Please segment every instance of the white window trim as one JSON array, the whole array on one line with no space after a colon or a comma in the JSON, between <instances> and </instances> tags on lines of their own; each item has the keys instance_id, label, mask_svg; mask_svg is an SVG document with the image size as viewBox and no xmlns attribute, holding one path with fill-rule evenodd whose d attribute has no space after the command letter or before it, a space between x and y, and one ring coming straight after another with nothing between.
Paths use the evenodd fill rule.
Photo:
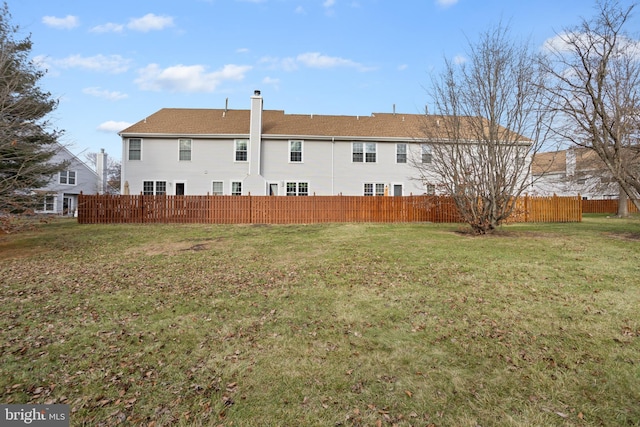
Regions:
<instances>
[{"instance_id":1,"label":"white window trim","mask_svg":"<svg viewBox=\"0 0 640 427\"><path fill-rule=\"evenodd\" d=\"M244 191L245 191L243 183L244 182L240 179L230 180L230 190L229 194L231 195L235 195L233 193L233 184L236 183L240 183L241 191L239 195L244 195Z\"/></svg>"},{"instance_id":2,"label":"white window trim","mask_svg":"<svg viewBox=\"0 0 640 427\"><path fill-rule=\"evenodd\" d=\"M280 182L276 181L268 181L267 184L267 195L270 195L271 186L274 185L276 186L276 193L272 195L276 196L280 195L280 187L282 186Z\"/></svg>"},{"instance_id":3,"label":"white window trim","mask_svg":"<svg viewBox=\"0 0 640 427\"><path fill-rule=\"evenodd\" d=\"M142 191L143 195L147 195L145 194L144 193L145 189L144 184L146 182L151 182L153 185L153 189L152 194L148 194L151 195L166 195L170 194L168 192L169 182L165 180L158 180L144 179L142 185ZM160 182L164 182L165 186L165 190L163 194L158 194L158 183L162 183Z\"/></svg>"},{"instance_id":4,"label":"white window trim","mask_svg":"<svg viewBox=\"0 0 640 427\"><path fill-rule=\"evenodd\" d=\"M375 142L360 142L356 141L352 142L351 149L351 163L363 163L361 164L374 163L372 164L378 163L378 144ZM353 156L354 158L354 152L355 144L362 144L362 162L354 161ZM372 161L367 161L367 146L372 144L375 150L373 153L375 154L375 161L371 162Z\"/></svg>"},{"instance_id":5,"label":"white window trim","mask_svg":"<svg viewBox=\"0 0 640 427\"><path fill-rule=\"evenodd\" d=\"M213 184L216 183L221 183L222 185L222 189L220 194L218 195L224 195L224 188L225 190L224 180L213 180L212 179L210 189L211 187L211 193L212 195L216 195L213 191Z\"/></svg>"},{"instance_id":6,"label":"white window trim","mask_svg":"<svg viewBox=\"0 0 640 427\"><path fill-rule=\"evenodd\" d=\"M296 139L294 140L289 140L288 143L288 163L297 164L304 163L304 140ZM291 150L293 141L294 142L299 142L301 143L300 152L301 160L299 161L292 161L291 158L292 150Z\"/></svg>"},{"instance_id":7,"label":"white window trim","mask_svg":"<svg viewBox=\"0 0 640 427\"><path fill-rule=\"evenodd\" d=\"M436 185L428 182L423 184L425 194L428 195L436 195Z\"/></svg>"},{"instance_id":8,"label":"white window trim","mask_svg":"<svg viewBox=\"0 0 640 427\"><path fill-rule=\"evenodd\" d=\"M431 164L433 163L433 159L432 148L430 144L421 144L421 156L420 160L422 164ZM425 162L425 155L426 155L430 156L427 158L430 160Z\"/></svg>"},{"instance_id":9,"label":"white window trim","mask_svg":"<svg viewBox=\"0 0 640 427\"><path fill-rule=\"evenodd\" d=\"M249 139L234 139L233 154L233 159L234 163L248 163L249 161ZM242 141L246 142L246 160L237 160L236 161L237 157L236 155L238 151L237 148L237 143L240 142L244 142Z\"/></svg>"},{"instance_id":10,"label":"white window trim","mask_svg":"<svg viewBox=\"0 0 640 427\"><path fill-rule=\"evenodd\" d=\"M42 203L38 207L42 209L36 209L36 212L43 213L53 213L57 212L57 208L58 196L56 195L51 194L49 195L45 195L42 200ZM46 198L51 198L53 199L52 208L51 210L46 209L47 205L46 200Z\"/></svg>"},{"instance_id":11,"label":"white window trim","mask_svg":"<svg viewBox=\"0 0 640 427\"><path fill-rule=\"evenodd\" d=\"M287 196L301 196L300 191L300 184L306 184L307 188L306 196L310 195L310 185L308 181L285 181L284 184L284 194ZM289 195L288 192L288 184L295 184L296 186L295 194Z\"/></svg>"},{"instance_id":12,"label":"white window trim","mask_svg":"<svg viewBox=\"0 0 640 427\"><path fill-rule=\"evenodd\" d=\"M366 191L366 186L368 185L372 185L373 187L373 194L370 196L384 196L384 189L385 189L387 185L386 183L376 182L364 182L362 187L363 191L363 196L367 196ZM378 194L377 187L382 184L382 194Z\"/></svg>"},{"instance_id":13,"label":"white window trim","mask_svg":"<svg viewBox=\"0 0 640 427\"><path fill-rule=\"evenodd\" d=\"M142 161L143 159L143 147L144 143L142 138L128 138L127 143L127 161ZM135 160L131 160L130 157L130 153L131 151L130 146L131 140L139 140L140 142L140 159Z\"/></svg>"},{"instance_id":14,"label":"white window trim","mask_svg":"<svg viewBox=\"0 0 640 427\"><path fill-rule=\"evenodd\" d=\"M395 163L398 164L407 164L408 160L408 155L409 147L407 143L396 143L395 159ZM398 162L399 148L400 145L404 145L405 149L404 155L405 157L405 161L403 162Z\"/></svg>"},{"instance_id":15,"label":"white window trim","mask_svg":"<svg viewBox=\"0 0 640 427\"><path fill-rule=\"evenodd\" d=\"M351 158L351 163L364 163L365 158L364 157L364 153L365 149L364 147L364 143L360 142L352 142L351 146L351 150L350 154ZM355 149L355 145L358 144L362 145L362 161L355 161L354 159Z\"/></svg>"},{"instance_id":16,"label":"white window trim","mask_svg":"<svg viewBox=\"0 0 640 427\"><path fill-rule=\"evenodd\" d=\"M173 194L176 195L176 190L178 186L178 184L184 184L184 195L187 195L187 181L185 180L177 180L173 182ZM168 195L168 190L167 193Z\"/></svg>"},{"instance_id":17,"label":"white window trim","mask_svg":"<svg viewBox=\"0 0 640 427\"><path fill-rule=\"evenodd\" d=\"M190 162L193 158L193 140L188 138L180 138L178 141L178 161L181 162ZM181 157L182 150L181 147L182 141L188 141L189 143L189 151L188 149L189 155L189 159L187 160L179 158Z\"/></svg>"},{"instance_id":18,"label":"white window trim","mask_svg":"<svg viewBox=\"0 0 640 427\"><path fill-rule=\"evenodd\" d=\"M70 186L74 186L78 185L78 175L77 171L73 170L66 170L64 171L60 171L58 175L58 184L63 185ZM74 183L72 184L69 183L69 176L70 172L74 174ZM66 181L65 183L61 183L63 174L67 175L66 176Z\"/></svg>"}]
</instances>

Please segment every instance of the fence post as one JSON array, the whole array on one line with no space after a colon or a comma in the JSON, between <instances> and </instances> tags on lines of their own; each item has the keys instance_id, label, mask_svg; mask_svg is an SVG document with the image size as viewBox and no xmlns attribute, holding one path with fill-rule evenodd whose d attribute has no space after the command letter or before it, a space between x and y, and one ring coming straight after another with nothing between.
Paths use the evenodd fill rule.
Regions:
<instances>
[{"instance_id":1,"label":"fence post","mask_svg":"<svg viewBox=\"0 0 640 427\"><path fill-rule=\"evenodd\" d=\"M144 208L145 203L144 196L143 192L140 192L139 198L140 202L140 217L141 223L144 223L145 221L145 206Z\"/></svg>"}]
</instances>

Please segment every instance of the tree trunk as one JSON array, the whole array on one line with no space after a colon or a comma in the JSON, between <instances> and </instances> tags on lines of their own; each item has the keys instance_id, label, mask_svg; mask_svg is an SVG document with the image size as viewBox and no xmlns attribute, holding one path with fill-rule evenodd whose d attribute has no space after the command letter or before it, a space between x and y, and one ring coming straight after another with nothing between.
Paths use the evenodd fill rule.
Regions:
<instances>
[{"instance_id":1,"label":"tree trunk","mask_svg":"<svg viewBox=\"0 0 640 427\"><path fill-rule=\"evenodd\" d=\"M628 216L629 215L628 208L628 196L624 190L620 186L619 192L618 207L617 216L623 218Z\"/></svg>"}]
</instances>

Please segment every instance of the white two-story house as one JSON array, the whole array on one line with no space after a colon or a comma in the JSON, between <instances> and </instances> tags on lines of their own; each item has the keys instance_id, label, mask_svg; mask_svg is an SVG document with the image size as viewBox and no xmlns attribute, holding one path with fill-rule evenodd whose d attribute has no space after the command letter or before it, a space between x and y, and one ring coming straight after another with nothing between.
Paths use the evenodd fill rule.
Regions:
<instances>
[{"instance_id":1,"label":"white two-story house","mask_svg":"<svg viewBox=\"0 0 640 427\"><path fill-rule=\"evenodd\" d=\"M39 204L36 209L37 213L53 214L69 216L75 215L77 208L78 196L81 192L85 194L105 193L107 156L104 150L97 154L96 162L97 170L94 170L82 161L62 145L58 145L58 149L50 161L56 164L66 163L65 169L52 177L44 187L32 190L39 196Z\"/></svg>"},{"instance_id":2,"label":"white two-story house","mask_svg":"<svg viewBox=\"0 0 640 427\"><path fill-rule=\"evenodd\" d=\"M263 110L263 99L259 91L254 92L249 110L217 109L163 109L119 132L122 139L122 194L169 195L382 195L396 196L435 193L435 182L414 179L418 174L412 162L431 163L430 145L423 143L425 122L429 120L436 121L438 117L421 114L374 113L370 116L343 116L286 114L280 110Z\"/></svg>"},{"instance_id":3,"label":"white two-story house","mask_svg":"<svg viewBox=\"0 0 640 427\"><path fill-rule=\"evenodd\" d=\"M596 152L586 148L572 147L568 149L552 152L538 153L534 156L532 164L532 193L536 195L543 195L574 196L579 194L586 199L610 199L619 197L619 187Z\"/></svg>"}]
</instances>

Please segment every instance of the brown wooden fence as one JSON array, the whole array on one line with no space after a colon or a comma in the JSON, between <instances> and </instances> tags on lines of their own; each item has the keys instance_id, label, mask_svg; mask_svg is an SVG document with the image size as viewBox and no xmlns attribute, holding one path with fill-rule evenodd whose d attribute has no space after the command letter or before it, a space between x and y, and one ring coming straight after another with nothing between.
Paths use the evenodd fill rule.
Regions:
<instances>
[{"instance_id":1,"label":"brown wooden fence","mask_svg":"<svg viewBox=\"0 0 640 427\"><path fill-rule=\"evenodd\" d=\"M509 222L578 222L582 220L582 201L579 196L573 197L566 197L550 196L546 197L540 196L533 197L525 196L518 199L513 217Z\"/></svg>"},{"instance_id":2,"label":"brown wooden fence","mask_svg":"<svg viewBox=\"0 0 640 427\"><path fill-rule=\"evenodd\" d=\"M591 200L583 200L583 213L607 213L616 214L618 211L618 207L619 199L593 199ZM634 213L638 211L634 204L630 201L627 201L628 205L628 213Z\"/></svg>"},{"instance_id":3,"label":"brown wooden fence","mask_svg":"<svg viewBox=\"0 0 640 427\"><path fill-rule=\"evenodd\" d=\"M297 197L262 196L154 196L132 195L88 195L80 194L78 202L78 220L80 224L99 223L191 223L246 224L264 223L275 224L343 222L462 222L452 198L443 196L366 197L362 196L319 196ZM518 208L512 222L577 222L582 220L580 197L554 197L521 198L518 202Z\"/></svg>"}]
</instances>

